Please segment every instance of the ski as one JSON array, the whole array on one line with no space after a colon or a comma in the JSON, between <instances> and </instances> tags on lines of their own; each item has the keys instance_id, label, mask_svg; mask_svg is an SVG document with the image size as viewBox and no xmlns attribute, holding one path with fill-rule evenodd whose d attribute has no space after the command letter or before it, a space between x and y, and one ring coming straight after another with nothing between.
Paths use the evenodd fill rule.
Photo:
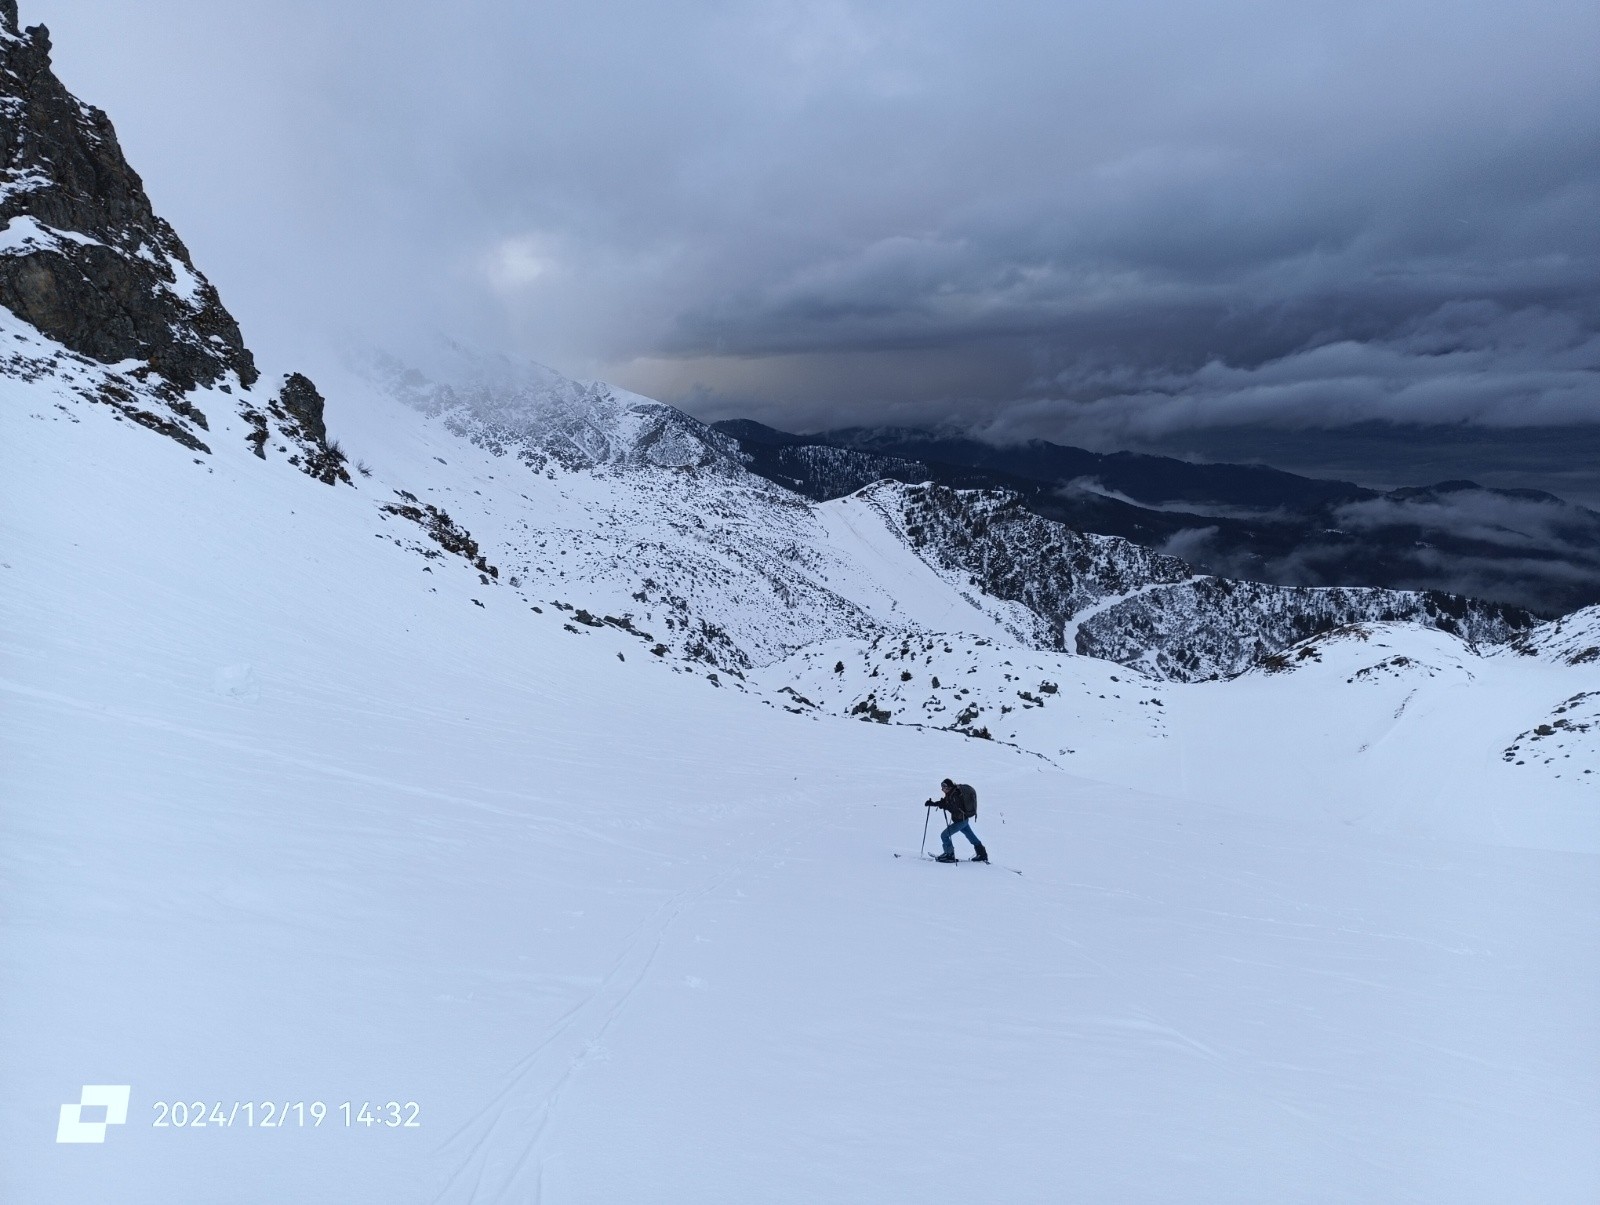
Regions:
<instances>
[{"instance_id":1,"label":"ski","mask_svg":"<svg viewBox=\"0 0 1600 1205\"><path fill-rule=\"evenodd\" d=\"M980 864L993 866L997 869L1006 871L1022 877L1023 872L1019 869L996 864L991 861L984 861ZM938 857L933 854L922 854L917 860L924 860L938 863ZM957 859L955 864L966 862L978 863L979 859ZM903 855L896 851L893 856L900 859Z\"/></svg>"}]
</instances>

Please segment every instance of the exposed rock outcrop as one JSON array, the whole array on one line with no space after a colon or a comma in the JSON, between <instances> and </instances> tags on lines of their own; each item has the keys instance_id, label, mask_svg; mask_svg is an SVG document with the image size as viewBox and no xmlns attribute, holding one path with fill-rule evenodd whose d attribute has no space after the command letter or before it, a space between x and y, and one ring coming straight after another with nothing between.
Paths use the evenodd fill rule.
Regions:
<instances>
[{"instance_id":1,"label":"exposed rock outcrop","mask_svg":"<svg viewBox=\"0 0 1600 1205\"><path fill-rule=\"evenodd\" d=\"M441 555L441 549L466 561L482 575L485 582L499 578L499 570L485 559L476 540L453 520L447 512L431 504L423 503L408 491L396 491L403 501L381 505L379 511L406 519L419 525L437 547L422 550L424 555L431 558Z\"/></svg>"},{"instance_id":2,"label":"exposed rock outcrop","mask_svg":"<svg viewBox=\"0 0 1600 1205\"><path fill-rule=\"evenodd\" d=\"M20 30L16 0L0 0L0 305L31 329L0 348L0 373L28 380L53 377L71 394L108 406L121 416L201 453L212 451L202 434L213 429L197 391L213 388L228 395L250 429L246 439L259 457L276 450L310 476L329 484L351 481L342 452L327 440L323 398L309 379L297 373L287 376L269 398L255 391L259 372L236 323L171 226L155 214L139 177L124 157L106 113L73 97L52 72L49 33L42 25Z\"/></svg>"},{"instance_id":3,"label":"exposed rock outcrop","mask_svg":"<svg viewBox=\"0 0 1600 1205\"><path fill-rule=\"evenodd\" d=\"M324 419L324 399L311 380L298 372L285 377L276 394L262 409L244 408L241 413L252 428L246 439L258 457L265 458L267 449L277 439L276 449L286 454L288 461L309 475L327 484L338 482L351 483L344 453L336 444L329 444Z\"/></svg>"},{"instance_id":4,"label":"exposed rock outcrop","mask_svg":"<svg viewBox=\"0 0 1600 1205\"><path fill-rule=\"evenodd\" d=\"M130 374L163 389L169 398L234 375L243 387L255 382L258 373L237 325L170 225L154 213L139 176L126 161L108 116L71 95L51 70L49 33L42 25L20 31L15 0L0 1L0 195L0 304L63 346L106 365L137 361Z\"/></svg>"}]
</instances>

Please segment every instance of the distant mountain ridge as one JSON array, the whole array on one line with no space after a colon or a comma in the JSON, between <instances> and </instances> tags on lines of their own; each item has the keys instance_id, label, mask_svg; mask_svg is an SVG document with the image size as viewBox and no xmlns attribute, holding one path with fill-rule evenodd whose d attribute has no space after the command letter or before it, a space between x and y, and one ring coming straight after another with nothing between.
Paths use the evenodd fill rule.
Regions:
<instances>
[{"instance_id":1,"label":"distant mountain ridge","mask_svg":"<svg viewBox=\"0 0 1600 1205\"><path fill-rule=\"evenodd\" d=\"M1600 602L1600 514L1541 491L1486 489L1466 480L1382 491L1347 482L1309 478L1259 465L1204 464L1134 453L1097 453L1038 440L1003 447L964 437L900 428L849 428L796 436L746 419L712 424L738 441L749 469L817 501L837 497L883 477L910 483L929 481L954 488L996 488L1014 491L1037 514L1083 530L1119 536L1181 557L1212 574L1273 584L1440 590L1523 607L1551 616Z\"/></svg>"}]
</instances>

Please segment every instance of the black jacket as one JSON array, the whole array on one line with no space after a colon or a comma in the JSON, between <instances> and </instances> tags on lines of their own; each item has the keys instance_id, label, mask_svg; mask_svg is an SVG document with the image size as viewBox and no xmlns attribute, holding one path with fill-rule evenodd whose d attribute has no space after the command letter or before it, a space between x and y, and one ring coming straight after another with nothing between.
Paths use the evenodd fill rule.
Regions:
<instances>
[{"instance_id":1,"label":"black jacket","mask_svg":"<svg viewBox=\"0 0 1600 1205\"><path fill-rule=\"evenodd\" d=\"M952 822L956 824L975 818L977 811L977 797L973 787L966 784L956 784L952 792L931 803L947 812Z\"/></svg>"}]
</instances>

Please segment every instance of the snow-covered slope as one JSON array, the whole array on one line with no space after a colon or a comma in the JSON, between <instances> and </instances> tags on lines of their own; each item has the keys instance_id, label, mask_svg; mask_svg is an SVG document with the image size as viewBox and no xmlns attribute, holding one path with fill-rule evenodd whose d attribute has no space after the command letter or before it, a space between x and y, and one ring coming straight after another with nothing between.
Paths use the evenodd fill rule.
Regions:
<instances>
[{"instance_id":1,"label":"snow-covered slope","mask_svg":"<svg viewBox=\"0 0 1600 1205\"><path fill-rule=\"evenodd\" d=\"M1169 722L1182 735L1176 772L1188 795L1278 815L1286 808L1315 811L1370 830L1456 836L1489 842L1600 849L1600 748L1553 760L1507 755L1511 746L1575 694L1600 689L1600 670L1543 665L1509 657L1485 657L1449 633L1390 623L1357 625L1312 639L1237 681L1170 693ZM1145 771L1116 781L1152 782Z\"/></svg>"},{"instance_id":2,"label":"snow-covered slope","mask_svg":"<svg viewBox=\"0 0 1600 1205\"><path fill-rule=\"evenodd\" d=\"M1538 669L1548 686L1585 668L1476 656L1455 639L1401 627L1323 642L1292 671L1200 685L1153 683L1098 660L976 643L834 646L859 681L872 657L912 672L917 694L936 668L1019 703L1004 722L1062 725L1074 742L1050 762L999 742L821 713L835 698L797 714L649 655L627 630L583 625L449 554L427 559L389 537L376 476L333 490L241 446L200 466L179 444L122 428L100 407L42 413L33 384L0 384L8 502L0 516L5 786L0 871L5 884L0 1121L15 1138L3 1175L9 1200L725 1201L1220 1200L1587 1201L1595 1191L1594 856L1510 845L1491 815L1428 792L1397 816L1374 794L1323 788L1364 763L1421 784L1449 771L1457 716L1509 719L1485 666ZM979 784L979 829L1003 869L914 862L926 798L944 773ZM57 1111L87 1083L130 1084L130 1118L97 1147L53 1144ZM1408 736L1382 728L1408 693L1436 687L1460 702ZM458 454L449 506L505 463ZM1555 815L1544 778L1501 809ZM1544 842L1571 847L1586 831L1571 815ZM939 1118L963 1118L960 1158Z\"/></svg>"}]
</instances>

